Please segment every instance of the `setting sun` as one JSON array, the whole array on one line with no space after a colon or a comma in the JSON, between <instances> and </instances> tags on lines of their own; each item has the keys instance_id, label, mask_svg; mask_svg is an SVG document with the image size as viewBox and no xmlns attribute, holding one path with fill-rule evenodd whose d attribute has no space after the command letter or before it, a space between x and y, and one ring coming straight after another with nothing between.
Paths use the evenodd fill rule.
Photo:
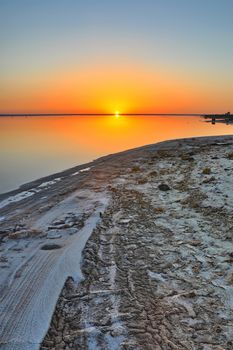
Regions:
<instances>
[{"instance_id":1,"label":"setting sun","mask_svg":"<svg viewBox=\"0 0 233 350\"><path fill-rule=\"evenodd\" d=\"M119 111L115 111L115 117L117 117L118 119L119 115Z\"/></svg>"}]
</instances>

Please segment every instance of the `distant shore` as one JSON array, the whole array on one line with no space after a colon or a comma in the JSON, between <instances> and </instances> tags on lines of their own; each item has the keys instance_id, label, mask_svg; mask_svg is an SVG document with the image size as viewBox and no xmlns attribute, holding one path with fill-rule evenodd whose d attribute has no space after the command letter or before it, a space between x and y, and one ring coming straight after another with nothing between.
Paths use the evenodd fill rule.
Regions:
<instances>
[{"instance_id":1,"label":"distant shore","mask_svg":"<svg viewBox=\"0 0 233 350\"><path fill-rule=\"evenodd\" d=\"M0 117L20 117L24 116L28 117L39 116L114 116L117 114L113 113L40 113L30 114L27 113L23 114L0 114ZM206 114L201 114L193 113L195 114L185 113L119 113L119 115L124 116L203 116Z\"/></svg>"},{"instance_id":2,"label":"distant shore","mask_svg":"<svg viewBox=\"0 0 233 350\"><path fill-rule=\"evenodd\" d=\"M169 347L173 349L221 349L229 349L232 335L233 280L232 261L233 245L232 241L233 199L232 182L233 136L216 136L166 141L102 157L92 162L30 182L11 192L0 195L0 257L1 281L0 347L5 350L64 349L90 349L97 345L105 349L117 348L150 349Z\"/></svg>"}]
</instances>

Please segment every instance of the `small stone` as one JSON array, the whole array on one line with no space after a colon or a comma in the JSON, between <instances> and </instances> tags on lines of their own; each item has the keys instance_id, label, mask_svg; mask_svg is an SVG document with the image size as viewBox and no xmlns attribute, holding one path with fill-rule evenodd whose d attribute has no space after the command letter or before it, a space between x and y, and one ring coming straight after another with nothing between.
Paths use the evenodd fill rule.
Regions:
<instances>
[{"instance_id":1,"label":"small stone","mask_svg":"<svg viewBox=\"0 0 233 350\"><path fill-rule=\"evenodd\" d=\"M211 174L211 169L207 167L205 168L204 168L202 172L204 175L208 175Z\"/></svg>"},{"instance_id":2,"label":"small stone","mask_svg":"<svg viewBox=\"0 0 233 350\"><path fill-rule=\"evenodd\" d=\"M41 230L33 229L24 229L19 231L13 232L8 235L9 239L19 239L31 237L35 237L39 236L41 237L43 233Z\"/></svg>"},{"instance_id":3,"label":"small stone","mask_svg":"<svg viewBox=\"0 0 233 350\"><path fill-rule=\"evenodd\" d=\"M8 260L6 257L2 256L0 258L0 262L4 263L9 261Z\"/></svg>"},{"instance_id":4,"label":"small stone","mask_svg":"<svg viewBox=\"0 0 233 350\"><path fill-rule=\"evenodd\" d=\"M71 228L70 228L66 230L66 234L71 235L78 233L78 229L73 227Z\"/></svg>"},{"instance_id":5,"label":"small stone","mask_svg":"<svg viewBox=\"0 0 233 350\"><path fill-rule=\"evenodd\" d=\"M215 333L221 333L222 331L222 329L220 325L215 325L214 330Z\"/></svg>"},{"instance_id":6,"label":"small stone","mask_svg":"<svg viewBox=\"0 0 233 350\"><path fill-rule=\"evenodd\" d=\"M130 219L123 219L118 222L121 224L127 224L132 220Z\"/></svg>"},{"instance_id":7,"label":"small stone","mask_svg":"<svg viewBox=\"0 0 233 350\"><path fill-rule=\"evenodd\" d=\"M135 165L137 166L133 166L131 169L131 172L139 172L141 170L139 166Z\"/></svg>"},{"instance_id":8,"label":"small stone","mask_svg":"<svg viewBox=\"0 0 233 350\"><path fill-rule=\"evenodd\" d=\"M231 152L227 154L227 158L231 160L233 159L233 152Z\"/></svg>"},{"instance_id":9,"label":"small stone","mask_svg":"<svg viewBox=\"0 0 233 350\"><path fill-rule=\"evenodd\" d=\"M142 178L138 180L138 184L141 185L142 185L148 182L149 181L145 178Z\"/></svg>"},{"instance_id":10,"label":"small stone","mask_svg":"<svg viewBox=\"0 0 233 350\"><path fill-rule=\"evenodd\" d=\"M192 271L195 273L199 273L200 271L200 265L199 264L195 264L192 268Z\"/></svg>"},{"instance_id":11,"label":"small stone","mask_svg":"<svg viewBox=\"0 0 233 350\"><path fill-rule=\"evenodd\" d=\"M14 228L14 232L19 231L25 226L22 224L16 224Z\"/></svg>"},{"instance_id":12,"label":"small stone","mask_svg":"<svg viewBox=\"0 0 233 350\"><path fill-rule=\"evenodd\" d=\"M183 154L181 158L182 160L187 161L194 161L194 158L189 154Z\"/></svg>"},{"instance_id":13,"label":"small stone","mask_svg":"<svg viewBox=\"0 0 233 350\"><path fill-rule=\"evenodd\" d=\"M43 342L44 346L51 348L53 347L54 343L54 342L50 340L46 340L46 338Z\"/></svg>"},{"instance_id":14,"label":"small stone","mask_svg":"<svg viewBox=\"0 0 233 350\"><path fill-rule=\"evenodd\" d=\"M160 184L158 187L160 191L169 191L170 189L170 187L166 184Z\"/></svg>"},{"instance_id":15,"label":"small stone","mask_svg":"<svg viewBox=\"0 0 233 350\"><path fill-rule=\"evenodd\" d=\"M233 283L233 273L231 273L228 275L227 282L227 283L232 285Z\"/></svg>"},{"instance_id":16,"label":"small stone","mask_svg":"<svg viewBox=\"0 0 233 350\"><path fill-rule=\"evenodd\" d=\"M189 241L190 245L197 246L201 245L203 243L199 240L192 240L190 243Z\"/></svg>"},{"instance_id":17,"label":"small stone","mask_svg":"<svg viewBox=\"0 0 233 350\"><path fill-rule=\"evenodd\" d=\"M149 176L153 177L158 175L157 171L153 171L149 173Z\"/></svg>"},{"instance_id":18,"label":"small stone","mask_svg":"<svg viewBox=\"0 0 233 350\"><path fill-rule=\"evenodd\" d=\"M57 220L52 223L55 225L61 225L65 224L65 221L63 220Z\"/></svg>"},{"instance_id":19,"label":"small stone","mask_svg":"<svg viewBox=\"0 0 233 350\"><path fill-rule=\"evenodd\" d=\"M39 249L44 250L54 250L62 248L62 246L57 244L46 244L44 245Z\"/></svg>"},{"instance_id":20,"label":"small stone","mask_svg":"<svg viewBox=\"0 0 233 350\"><path fill-rule=\"evenodd\" d=\"M50 230L47 235L47 238L51 239L55 239L63 237L62 236L59 232Z\"/></svg>"},{"instance_id":21,"label":"small stone","mask_svg":"<svg viewBox=\"0 0 233 350\"><path fill-rule=\"evenodd\" d=\"M207 183L213 182L217 179L213 176L209 177L211 178L204 179L202 183L204 184Z\"/></svg>"}]
</instances>

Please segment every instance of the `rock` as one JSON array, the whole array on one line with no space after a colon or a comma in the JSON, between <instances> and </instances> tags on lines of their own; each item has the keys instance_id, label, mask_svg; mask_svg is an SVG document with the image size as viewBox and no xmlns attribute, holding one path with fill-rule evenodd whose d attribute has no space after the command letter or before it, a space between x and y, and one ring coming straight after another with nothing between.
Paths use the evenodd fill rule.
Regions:
<instances>
[{"instance_id":1,"label":"rock","mask_svg":"<svg viewBox=\"0 0 233 350\"><path fill-rule=\"evenodd\" d=\"M189 242L189 244L194 246L198 246L202 244L202 241L198 240L193 240Z\"/></svg>"},{"instance_id":2,"label":"rock","mask_svg":"<svg viewBox=\"0 0 233 350\"><path fill-rule=\"evenodd\" d=\"M25 226L22 224L16 224L14 228L14 232L22 230L22 228Z\"/></svg>"},{"instance_id":3,"label":"rock","mask_svg":"<svg viewBox=\"0 0 233 350\"><path fill-rule=\"evenodd\" d=\"M231 160L233 159L233 152L231 152L227 154L227 158Z\"/></svg>"},{"instance_id":4,"label":"rock","mask_svg":"<svg viewBox=\"0 0 233 350\"><path fill-rule=\"evenodd\" d=\"M50 348L52 348L54 344L54 342L49 340L44 340L44 346Z\"/></svg>"},{"instance_id":5,"label":"rock","mask_svg":"<svg viewBox=\"0 0 233 350\"><path fill-rule=\"evenodd\" d=\"M57 244L46 244L40 247L42 248L39 249L44 250L53 250L62 248L62 246Z\"/></svg>"},{"instance_id":6,"label":"rock","mask_svg":"<svg viewBox=\"0 0 233 350\"><path fill-rule=\"evenodd\" d=\"M48 230L51 230L60 229L58 230L62 229L60 230L65 229L67 229L73 226L74 226L74 222L72 222L70 223L61 224L53 225L48 226Z\"/></svg>"},{"instance_id":7,"label":"rock","mask_svg":"<svg viewBox=\"0 0 233 350\"><path fill-rule=\"evenodd\" d=\"M16 239L23 238L27 237L27 232L26 230L22 230L22 231L11 232L8 236L9 239Z\"/></svg>"},{"instance_id":8,"label":"rock","mask_svg":"<svg viewBox=\"0 0 233 350\"><path fill-rule=\"evenodd\" d=\"M6 257L2 256L0 258L0 262L3 263L8 262L8 259Z\"/></svg>"},{"instance_id":9,"label":"rock","mask_svg":"<svg viewBox=\"0 0 233 350\"><path fill-rule=\"evenodd\" d=\"M65 224L65 221L63 220L57 220L53 222L53 225L61 225Z\"/></svg>"},{"instance_id":10,"label":"rock","mask_svg":"<svg viewBox=\"0 0 233 350\"><path fill-rule=\"evenodd\" d=\"M155 206L154 211L156 214L160 214L165 212L165 209L162 207L156 207Z\"/></svg>"},{"instance_id":11,"label":"rock","mask_svg":"<svg viewBox=\"0 0 233 350\"><path fill-rule=\"evenodd\" d=\"M160 184L158 187L160 191L169 191L170 189L170 187L166 184Z\"/></svg>"},{"instance_id":12,"label":"rock","mask_svg":"<svg viewBox=\"0 0 233 350\"><path fill-rule=\"evenodd\" d=\"M121 224L127 224L132 220L130 219L122 219L118 222Z\"/></svg>"},{"instance_id":13,"label":"rock","mask_svg":"<svg viewBox=\"0 0 233 350\"><path fill-rule=\"evenodd\" d=\"M149 176L154 177L158 175L157 171L151 171L149 174Z\"/></svg>"},{"instance_id":14,"label":"rock","mask_svg":"<svg viewBox=\"0 0 233 350\"><path fill-rule=\"evenodd\" d=\"M47 235L47 238L50 239L54 239L61 238L62 237L61 233L58 233L60 232L50 230Z\"/></svg>"},{"instance_id":15,"label":"rock","mask_svg":"<svg viewBox=\"0 0 233 350\"><path fill-rule=\"evenodd\" d=\"M40 236L41 237L43 232L39 230L35 229L24 229L19 231L13 232L8 235L9 239L20 239L24 238Z\"/></svg>"},{"instance_id":16,"label":"rock","mask_svg":"<svg viewBox=\"0 0 233 350\"><path fill-rule=\"evenodd\" d=\"M195 273L199 273L201 268L201 265L200 264L196 264L192 267L192 271Z\"/></svg>"},{"instance_id":17,"label":"rock","mask_svg":"<svg viewBox=\"0 0 233 350\"><path fill-rule=\"evenodd\" d=\"M194 158L189 154L183 154L181 157L182 160L187 161L194 161Z\"/></svg>"},{"instance_id":18,"label":"rock","mask_svg":"<svg viewBox=\"0 0 233 350\"><path fill-rule=\"evenodd\" d=\"M228 275L227 279L227 283L231 285L233 284L233 273L232 272Z\"/></svg>"},{"instance_id":19,"label":"rock","mask_svg":"<svg viewBox=\"0 0 233 350\"><path fill-rule=\"evenodd\" d=\"M141 185L139 184L144 184L148 182L148 180L146 178L142 178L138 180L138 184Z\"/></svg>"},{"instance_id":20,"label":"rock","mask_svg":"<svg viewBox=\"0 0 233 350\"><path fill-rule=\"evenodd\" d=\"M213 176L209 177L211 178L204 179L202 183L203 183L203 184L212 182L216 180L217 179Z\"/></svg>"},{"instance_id":21,"label":"rock","mask_svg":"<svg viewBox=\"0 0 233 350\"><path fill-rule=\"evenodd\" d=\"M131 168L131 172L134 172L132 173L137 172L141 171L140 167L138 166L134 166Z\"/></svg>"},{"instance_id":22,"label":"rock","mask_svg":"<svg viewBox=\"0 0 233 350\"><path fill-rule=\"evenodd\" d=\"M23 248L18 247L14 247L10 249L13 251L15 251L19 252L23 251Z\"/></svg>"},{"instance_id":23,"label":"rock","mask_svg":"<svg viewBox=\"0 0 233 350\"><path fill-rule=\"evenodd\" d=\"M211 169L207 167L205 168L204 168L202 172L204 175L208 175L211 174Z\"/></svg>"},{"instance_id":24,"label":"rock","mask_svg":"<svg viewBox=\"0 0 233 350\"><path fill-rule=\"evenodd\" d=\"M71 228L70 228L66 230L66 234L71 235L78 233L78 229L73 227Z\"/></svg>"}]
</instances>

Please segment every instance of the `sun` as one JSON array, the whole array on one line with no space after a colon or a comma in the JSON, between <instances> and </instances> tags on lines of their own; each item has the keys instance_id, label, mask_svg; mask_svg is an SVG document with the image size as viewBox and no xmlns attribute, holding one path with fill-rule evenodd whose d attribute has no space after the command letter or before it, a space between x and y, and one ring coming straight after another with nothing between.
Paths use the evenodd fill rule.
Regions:
<instances>
[{"instance_id":1,"label":"sun","mask_svg":"<svg viewBox=\"0 0 233 350\"><path fill-rule=\"evenodd\" d=\"M120 114L119 111L115 111L115 117L118 118Z\"/></svg>"}]
</instances>

